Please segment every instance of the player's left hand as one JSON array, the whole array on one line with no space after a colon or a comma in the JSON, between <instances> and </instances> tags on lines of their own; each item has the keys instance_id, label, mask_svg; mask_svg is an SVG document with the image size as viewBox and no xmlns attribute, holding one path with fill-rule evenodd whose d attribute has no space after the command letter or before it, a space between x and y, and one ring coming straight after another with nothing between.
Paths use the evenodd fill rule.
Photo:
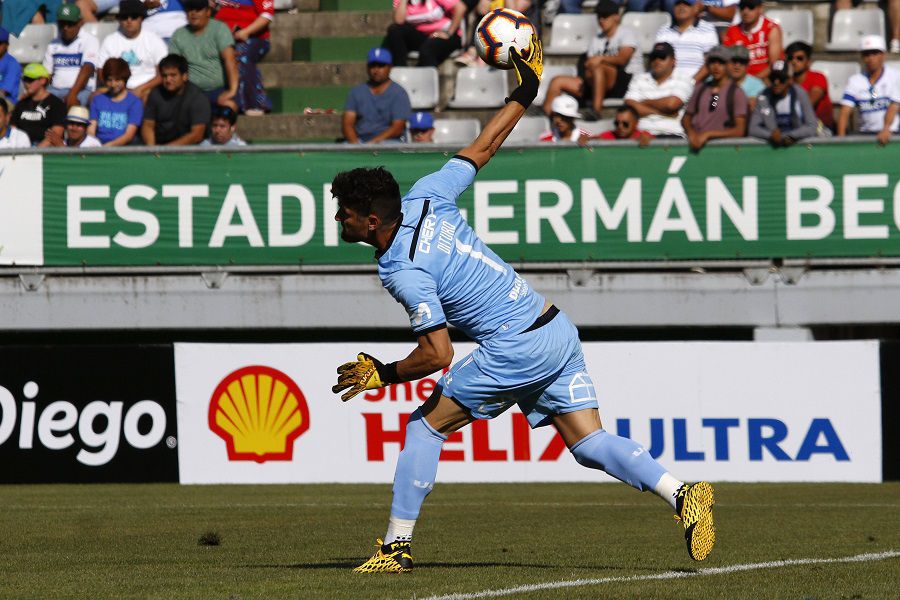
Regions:
<instances>
[{"instance_id":1,"label":"player's left hand","mask_svg":"<svg viewBox=\"0 0 900 600\"><path fill-rule=\"evenodd\" d=\"M337 368L338 378L338 383L332 387L333 393L338 393L343 390L348 389L341 397L342 401L346 402L363 391L381 388L389 384L385 370L385 365L377 359L365 353L359 353L356 361L345 363Z\"/></svg>"},{"instance_id":2,"label":"player's left hand","mask_svg":"<svg viewBox=\"0 0 900 600\"><path fill-rule=\"evenodd\" d=\"M530 78L532 73L537 79L539 84L543 71L543 54L541 42L537 35L532 34L527 54L527 58L522 57L515 48L510 48L510 56L516 72L518 83L522 85L523 79Z\"/></svg>"}]
</instances>

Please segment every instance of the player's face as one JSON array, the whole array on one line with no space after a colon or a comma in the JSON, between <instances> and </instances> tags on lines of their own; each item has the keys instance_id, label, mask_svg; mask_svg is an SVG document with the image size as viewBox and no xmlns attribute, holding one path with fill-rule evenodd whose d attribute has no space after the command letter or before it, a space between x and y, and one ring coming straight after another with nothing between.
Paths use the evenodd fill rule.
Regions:
<instances>
[{"instance_id":1,"label":"player's face","mask_svg":"<svg viewBox=\"0 0 900 600\"><path fill-rule=\"evenodd\" d=\"M366 241L368 237L368 216L360 213L348 207L343 206L339 203L337 212L334 219L342 224L341 237L344 241L352 243Z\"/></svg>"}]
</instances>

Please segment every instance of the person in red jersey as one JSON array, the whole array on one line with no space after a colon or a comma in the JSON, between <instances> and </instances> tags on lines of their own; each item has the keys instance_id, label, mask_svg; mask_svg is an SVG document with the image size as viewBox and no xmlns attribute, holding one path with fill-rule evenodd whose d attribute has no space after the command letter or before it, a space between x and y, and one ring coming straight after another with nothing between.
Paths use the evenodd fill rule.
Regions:
<instances>
[{"instance_id":1,"label":"person in red jersey","mask_svg":"<svg viewBox=\"0 0 900 600\"><path fill-rule=\"evenodd\" d=\"M640 146L646 146L654 136L648 132L638 129L639 116L636 110L630 106L623 106L617 109L613 125L613 130L605 131L591 138L608 141L637 140Z\"/></svg>"},{"instance_id":2,"label":"person in red jersey","mask_svg":"<svg viewBox=\"0 0 900 600\"><path fill-rule=\"evenodd\" d=\"M723 42L726 46L742 45L748 48L750 55L750 61L748 65L748 73L761 79L767 79L771 63L783 59L782 33L778 24L763 16L762 0L741 0L739 6L741 23L728 27Z\"/></svg>"},{"instance_id":3,"label":"person in red jersey","mask_svg":"<svg viewBox=\"0 0 900 600\"><path fill-rule=\"evenodd\" d=\"M814 108L817 117L824 127L834 131L835 126L833 105L829 95L829 84L825 74L810 69L812 48L808 43L798 41L788 45L785 52L787 60L790 66L794 83L801 86L807 93Z\"/></svg>"},{"instance_id":4,"label":"person in red jersey","mask_svg":"<svg viewBox=\"0 0 900 600\"><path fill-rule=\"evenodd\" d=\"M272 104L263 87L261 74L257 65L270 50L270 27L274 17L274 0L216 0L217 10L216 19L226 24L234 39L239 76L239 85L235 100L240 111L252 116L272 111Z\"/></svg>"}]
</instances>

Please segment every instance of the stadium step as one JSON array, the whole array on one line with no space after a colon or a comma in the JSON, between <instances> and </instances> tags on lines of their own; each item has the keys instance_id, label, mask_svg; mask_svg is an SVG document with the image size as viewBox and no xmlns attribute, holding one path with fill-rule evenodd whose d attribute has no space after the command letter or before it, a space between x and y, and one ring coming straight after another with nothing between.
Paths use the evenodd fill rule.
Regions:
<instances>
[{"instance_id":1,"label":"stadium step","mask_svg":"<svg viewBox=\"0 0 900 600\"><path fill-rule=\"evenodd\" d=\"M260 63L264 86L268 89L280 87L295 87L329 85L334 86L340 85L349 86L365 81L367 77L365 64L361 62L348 63L332 62L311 63L307 62L287 62L283 63Z\"/></svg>"},{"instance_id":2,"label":"stadium step","mask_svg":"<svg viewBox=\"0 0 900 600\"><path fill-rule=\"evenodd\" d=\"M290 114L270 114L265 116L253 117L246 117L239 119L237 126L237 134L244 139L255 143L268 142L291 143L332 141L341 136L341 114L304 115Z\"/></svg>"},{"instance_id":3,"label":"stadium step","mask_svg":"<svg viewBox=\"0 0 900 600\"><path fill-rule=\"evenodd\" d=\"M292 46L296 38L327 38L357 36L367 36L378 37L379 46L390 22L390 13L373 11L371 9L367 12L335 12L279 13L272 26L270 52L266 60L273 62L284 62L292 60Z\"/></svg>"},{"instance_id":4,"label":"stadium step","mask_svg":"<svg viewBox=\"0 0 900 600\"><path fill-rule=\"evenodd\" d=\"M355 11L370 10L374 4L374 0L319 0L320 10L337 11Z\"/></svg>"},{"instance_id":5,"label":"stadium step","mask_svg":"<svg viewBox=\"0 0 900 600\"><path fill-rule=\"evenodd\" d=\"M292 49L292 60L297 61L320 62L365 62L366 54L373 47L381 46L384 34L376 36L352 37L332 37L298 38L293 40Z\"/></svg>"},{"instance_id":6,"label":"stadium step","mask_svg":"<svg viewBox=\"0 0 900 600\"><path fill-rule=\"evenodd\" d=\"M342 110L351 87L347 85L323 85L312 87L282 87L269 90L269 95L273 104L273 113L302 113L305 108Z\"/></svg>"}]
</instances>

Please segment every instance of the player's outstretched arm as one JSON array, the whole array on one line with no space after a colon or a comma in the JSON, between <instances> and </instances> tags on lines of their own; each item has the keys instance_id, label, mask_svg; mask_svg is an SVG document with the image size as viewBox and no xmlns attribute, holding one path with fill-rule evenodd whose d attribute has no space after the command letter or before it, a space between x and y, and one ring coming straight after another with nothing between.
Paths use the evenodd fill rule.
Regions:
<instances>
[{"instance_id":1,"label":"player's outstretched arm","mask_svg":"<svg viewBox=\"0 0 900 600\"><path fill-rule=\"evenodd\" d=\"M497 151L533 101L537 94L543 69L541 41L533 34L527 59L523 59L515 49L510 49L510 55L520 85L509 95L506 106L495 114L472 144L458 154L473 161L479 169L486 164Z\"/></svg>"}]
</instances>

